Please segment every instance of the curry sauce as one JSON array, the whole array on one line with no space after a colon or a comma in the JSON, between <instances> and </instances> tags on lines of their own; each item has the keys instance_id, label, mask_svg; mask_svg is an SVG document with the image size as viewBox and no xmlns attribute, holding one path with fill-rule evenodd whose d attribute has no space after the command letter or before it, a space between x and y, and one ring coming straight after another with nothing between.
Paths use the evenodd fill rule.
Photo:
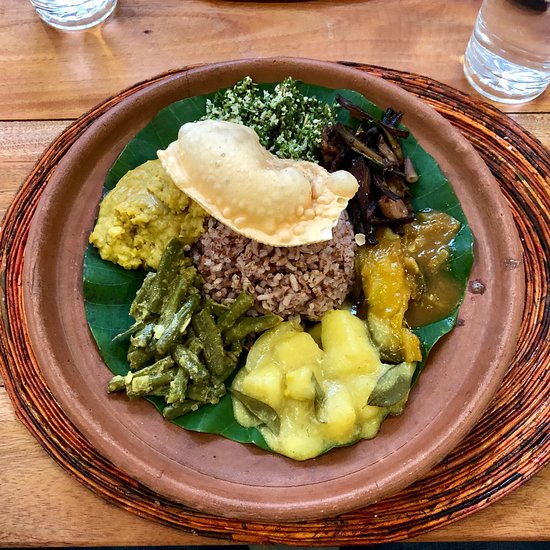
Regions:
<instances>
[{"instance_id":1,"label":"curry sauce","mask_svg":"<svg viewBox=\"0 0 550 550\"><path fill-rule=\"evenodd\" d=\"M440 320L450 315L459 303L462 293L462 287L449 271L450 245L460 229L460 223L449 215L441 212L430 211L419 213L413 222L405 226L405 234L403 238L403 243L406 250L414 259L420 269L421 288L416 297L410 301L405 317L409 325L414 328L426 325Z\"/></svg>"}]
</instances>

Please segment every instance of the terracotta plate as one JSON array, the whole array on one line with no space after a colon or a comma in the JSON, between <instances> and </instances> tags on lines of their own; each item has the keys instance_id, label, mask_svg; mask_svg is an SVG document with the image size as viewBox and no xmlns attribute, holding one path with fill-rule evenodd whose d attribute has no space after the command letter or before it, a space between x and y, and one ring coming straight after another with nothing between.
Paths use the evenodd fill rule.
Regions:
<instances>
[{"instance_id":1,"label":"terracotta plate","mask_svg":"<svg viewBox=\"0 0 550 550\"><path fill-rule=\"evenodd\" d=\"M124 100L97 119L66 154L47 185L34 219L26 249L23 281L26 313L33 350L48 384L67 415L103 456L156 492L195 509L227 517L272 521L293 521L337 515L382 498L412 483L439 461L465 436L489 403L511 359L523 309L523 273L521 267L521 249L513 221L496 184L482 160L457 130L421 101L396 86L352 68L298 59L266 59L224 63L198 68L148 87ZM406 113L406 123L424 148L435 157L457 193L476 239L473 278L485 284L484 294L468 293L459 314L462 322L434 351L403 416L386 420L377 438L333 451L303 464L219 437L188 432L164 421L148 402L132 402L106 394L105 387L111 374L101 359L85 319L82 292L82 261L87 240L95 217L105 175L125 144L162 108L179 99L231 85L246 74L258 81L278 81L289 75L320 86L355 89L382 107L391 106Z\"/></svg>"}]
</instances>

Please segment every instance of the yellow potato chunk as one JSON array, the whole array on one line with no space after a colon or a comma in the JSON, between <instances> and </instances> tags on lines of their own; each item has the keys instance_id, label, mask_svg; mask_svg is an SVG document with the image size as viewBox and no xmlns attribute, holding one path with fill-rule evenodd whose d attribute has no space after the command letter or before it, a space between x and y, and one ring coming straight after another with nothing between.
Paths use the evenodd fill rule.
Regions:
<instances>
[{"instance_id":1,"label":"yellow potato chunk","mask_svg":"<svg viewBox=\"0 0 550 550\"><path fill-rule=\"evenodd\" d=\"M272 360L271 350L278 348L280 344L287 339L292 338L302 331L300 324L290 321L281 323L274 328L264 333L255 341L248 354L247 358L246 369L252 369L263 362Z\"/></svg>"},{"instance_id":2,"label":"yellow potato chunk","mask_svg":"<svg viewBox=\"0 0 550 550\"><path fill-rule=\"evenodd\" d=\"M312 368L308 366L294 369L286 373L286 378L285 397L287 397L298 400L313 400L315 397L315 388L313 382L313 372Z\"/></svg>"},{"instance_id":3,"label":"yellow potato chunk","mask_svg":"<svg viewBox=\"0 0 550 550\"><path fill-rule=\"evenodd\" d=\"M345 310L334 310L326 313L322 319L322 339L323 349L330 359L323 364L330 374L354 374L358 375L363 372L371 372L377 369L380 363L379 355L371 342L364 322Z\"/></svg>"},{"instance_id":4,"label":"yellow potato chunk","mask_svg":"<svg viewBox=\"0 0 550 550\"><path fill-rule=\"evenodd\" d=\"M251 372L242 381L242 392L269 405L276 410L280 407L283 400L283 373L279 367L275 364L265 364Z\"/></svg>"},{"instance_id":5,"label":"yellow potato chunk","mask_svg":"<svg viewBox=\"0 0 550 550\"><path fill-rule=\"evenodd\" d=\"M305 332L299 332L281 342L277 347L274 353L274 358L282 364L286 370L291 370L306 364L314 363L322 357L322 352L311 335Z\"/></svg>"},{"instance_id":6,"label":"yellow potato chunk","mask_svg":"<svg viewBox=\"0 0 550 550\"><path fill-rule=\"evenodd\" d=\"M356 431L356 419L357 415L350 395L346 388L342 386L334 385L327 397L323 411L323 418L325 422L325 435L332 439L334 443L339 444L349 441Z\"/></svg>"}]
</instances>

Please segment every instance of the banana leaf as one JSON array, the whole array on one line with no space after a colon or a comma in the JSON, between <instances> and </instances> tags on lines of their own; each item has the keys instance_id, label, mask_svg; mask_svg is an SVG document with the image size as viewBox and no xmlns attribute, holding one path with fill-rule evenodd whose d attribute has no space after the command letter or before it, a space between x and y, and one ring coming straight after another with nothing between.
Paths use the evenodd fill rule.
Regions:
<instances>
[{"instance_id":1,"label":"banana leaf","mask_svg":"<svg viewBox=\"0 0 550 550\"><path fill-rule=\"evenodd\" d=\"M88 246L84 258L83 284L86 316L91 331L107 367L115 374L126 374L129 369L126 356L128 341L112 341L113 337L127 329L134 321L129 315L129 307L145 276L144 270L129 271L102 259L92 246ZM419 144L411 134L401 143L406 154L411 157L420 177L418 183L411 186L415 211L431 209L446 212L461 222L461 228L451 244L450 273L461 284L463 296L473 260L473 236L455 193L434 159ZM163 109L125 147L108 173L105 183L105 192L113 188L125 173L147 161L157 158L156 150L165 148L175 139L182 124L200 119L205 113L206 99L213 99L214 93L181 100ZM238 442L255 444L265 449L269 449L259 431L254 428L243 428L234 419L230 395L225 395L217 405L207 405L172 422L189 430L222 435ZM454 327L458 311L458 306L447 318L414 330L421 342L424 359L418 364L413 381L424 367L430 351L437 341ZM302 83L298 85L301 92L332 104L337 93L359 105L371 114L380 117L384 112L355 91L347 90L334 90ZM349 125L354 124L347 111L342 108L338 115L340 121ZM163 408L162 399L149 398L159 411ZM276 84L264 84L262 88L272 90Z\"/></svg>"}]
</instances>

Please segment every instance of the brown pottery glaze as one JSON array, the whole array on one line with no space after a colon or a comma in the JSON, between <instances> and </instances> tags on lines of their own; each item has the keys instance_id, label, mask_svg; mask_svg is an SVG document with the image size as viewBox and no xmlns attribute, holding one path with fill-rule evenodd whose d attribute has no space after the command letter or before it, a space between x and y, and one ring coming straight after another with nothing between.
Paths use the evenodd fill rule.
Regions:
<instances>
[{"instance_id":1,"label":"brown pottery glaze","mask_svg":"<svg viewBox=\"0 0 550 550\"><path fill-rule=\"evenodd\" d=\"M193 69L142 89L98 117L63 157L45 189L33 221L25 252L23 278L26 318L33 351L49 387L65 413L99 453L131 477L163 496L201 511L232 518L287 522L332 516L355 509L394 493L416 480L453 449L479 419L498 386L512 358L522 315L524 288L521 247L510 212L489 170L466 139L425 103L396 86L351 67L300 59L264 59L222 63ZM382 107L390 106L405 113L405 122L423 147L435 157L456 192L475 236L475 259L471 280L483 282L484 293L467 292L460 314L461 324L437 346L412 394L404 416L387 420L377 438L330 452L314 460L298 462L216 436L188 432L164 421L149 403L106 395L106 384L111 375L100 356L85 319L82 292L82 258L96 214L106 173L126 143L162 108L177 100L232 85L245 74L260 82L279 81L288 76L321 86L354 89Z\"/></svg>"}]
</instances>

